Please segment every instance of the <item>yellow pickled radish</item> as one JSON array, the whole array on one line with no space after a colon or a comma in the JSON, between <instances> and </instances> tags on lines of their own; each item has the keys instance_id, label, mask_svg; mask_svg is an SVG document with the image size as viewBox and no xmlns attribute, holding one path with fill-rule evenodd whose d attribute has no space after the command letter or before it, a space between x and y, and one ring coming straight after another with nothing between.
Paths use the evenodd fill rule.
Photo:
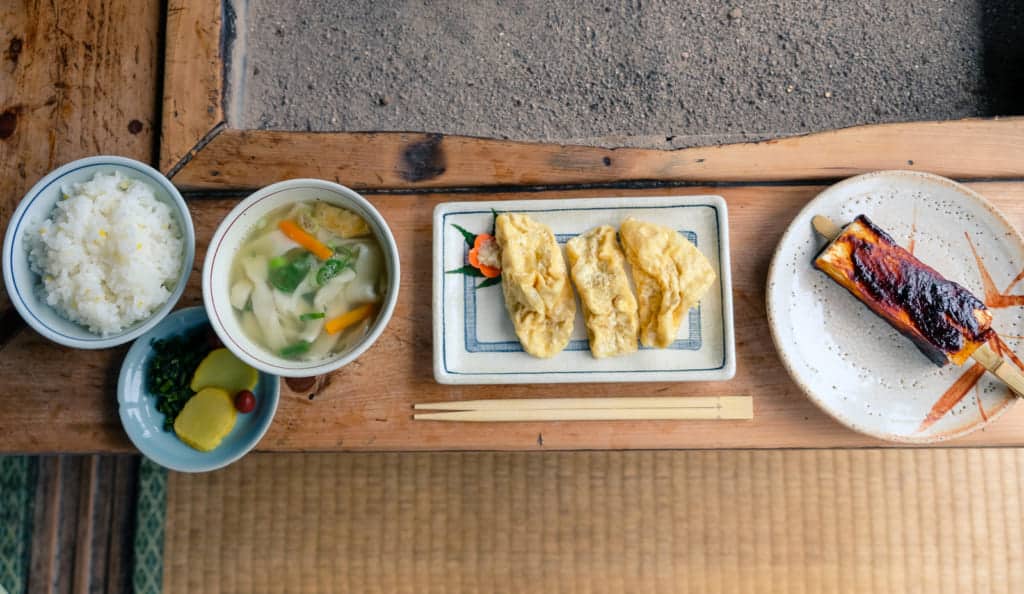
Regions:
<instances>
[{"instance_id":1,"label":"yellow pickled radish","mask_svg":"<svg viewBox=\"0 0 1024 594\"><path fill-rule=\"evenodd\" d=\"M226 390L218 388L203 388L188 401L174 422L175 433L184 443L197 450L207 452L216 448L231 431L235 423L237 414L232 397Z\"/></svg>"},{"instance_id":2,"label":"yellow pickled radish","mask_svg":"<svg viewBox=\"0 0 1024 594\"><path fill-rule=\"evenodd\" d=\"M190 387L192 391L197 392L209 387L216 387L228 391L231 396L242 390L254 390L258 380L258 371L240 360L226 348L220 348L212 351L201 361L191 381Z\"/></svg>"}]
</instances>

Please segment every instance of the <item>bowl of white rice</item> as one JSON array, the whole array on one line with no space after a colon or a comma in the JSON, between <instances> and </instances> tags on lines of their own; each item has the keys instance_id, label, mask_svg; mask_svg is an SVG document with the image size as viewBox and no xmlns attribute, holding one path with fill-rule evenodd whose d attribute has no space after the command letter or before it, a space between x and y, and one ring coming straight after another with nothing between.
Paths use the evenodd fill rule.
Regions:
<instances>
[{"instance_id":1,"label":"bowl of white rice","mask_svg":"<svg viewBox=\"0 0 1024 594\"><path fill-rule=\"evenodd\" d=\"M87 349L107 348L129 342L152 328L171 311L183 292L193 265L195 242L194 228L186 204L178 191L160 172L138 161L116 156L98 156L71 162L43 178L26 195L13 214L5 236L2 255L4 280L9 298L25 321L44 337L68 347Z\"/></svg>"}]
</instances>

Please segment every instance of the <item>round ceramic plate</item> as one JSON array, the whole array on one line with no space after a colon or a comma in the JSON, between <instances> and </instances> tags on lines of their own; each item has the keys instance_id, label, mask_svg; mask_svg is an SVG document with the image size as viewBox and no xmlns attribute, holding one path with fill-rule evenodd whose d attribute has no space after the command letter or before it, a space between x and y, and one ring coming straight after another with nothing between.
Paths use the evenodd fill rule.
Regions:
<instances>
[{"instance_id":1,"label":"round ceramic plate","mask_svg":"<svg viewBox=\"0 0 1024 594\"><path fill-rule=\"evenodd\" d=\"M1014 351L1024 344L1024 310L1013 302L1024 304L1024 296L1008 299L999 296L1024 292L1024 284L1018 286L1024 264L1024 241L1005 218L977 193L946 178L917 172L885 171L853 177L828 188L808 203L786 230L775 253L768 275L767 310L772 336L785 368L810 399L841 423L857 431L886 440L925 443L959 437L984 426L1009 408L1015 399L1001 382L988 374L957 380L972 369L973 361L961 366L936 367L908 340L831 279L811 266L813 259L826 242L813 232L811 218L823 214L842 226L862 213L925 263L985 301L994 315L993 327Z\"/></svg>"},{"instance_id":2,"label":"round ceramic plate","mask_svg":"<svg viewBox=\"0 0 1024 594\"><path fill-rule=\"evenodd\" d=\"M144 455L164 467L183 472L201 472L217 469L236 461L256 445L267 430L276 411L279 398L279 379L275 376L261 372L255 391L256 407L251 413L238 414L234 428L213 451L203 452L193 449L180 440L173 431L163 430L164 415L156 410L154 397L146 388L146 369L153 352L151 344L153 340L173 337L209 322L203 307L190 307L172 313L134 343L127 353L119 376L117 392L121 422L131 441Z\"/></svg>"}]
</instances>

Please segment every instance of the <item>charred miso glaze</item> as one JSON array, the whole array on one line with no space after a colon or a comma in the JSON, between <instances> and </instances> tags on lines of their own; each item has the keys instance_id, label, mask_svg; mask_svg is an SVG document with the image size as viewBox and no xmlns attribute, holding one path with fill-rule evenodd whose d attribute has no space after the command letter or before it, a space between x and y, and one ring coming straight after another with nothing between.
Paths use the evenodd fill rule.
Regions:
<instances>
[{"instance_id":1,"label":"charred miso glaze","mask_svg":"<svg viewBox=\"0 0 1024 594\"><path fill-rule=\"evenodd\" d=\"M989 326L991 318L984 304L963 287L947 279L894 242L885 232L862 215L815 259L815 265L842 284L872 309L914 342L922 352L938 365L943 365L954 355L956 362L966 359L975 348L989 339L992 332Z\"/></svg>"}]
</instances>

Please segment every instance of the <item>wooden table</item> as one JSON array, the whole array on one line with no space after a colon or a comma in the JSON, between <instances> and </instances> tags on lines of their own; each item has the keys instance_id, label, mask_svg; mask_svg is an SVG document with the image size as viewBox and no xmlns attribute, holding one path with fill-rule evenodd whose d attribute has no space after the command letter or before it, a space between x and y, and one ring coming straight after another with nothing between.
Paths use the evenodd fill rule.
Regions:
<instances>
[{"instance_id":1,"label":"wooden table","mask_svg":"<svg viewBox=\"0 0 1024 594\"><path fill-rule=\"evenodd\" d=\"M865 447L887 445L844 429L813 406L786 375L772 347L765 316L764 293L768 262L786 224L806 201L833 180L864 171L901 168L931 171L963 180L995 203L1019 228L1024 226L1024 119L974 120L869 126L768 142L670 151L542 145L424 134L318 134L235 130L227 124L221 104L223 95L220 10L216 4L194 0L172 0L168 8L159 164L188 197L197 232L196 271L217 223L249 189L294 176L336 180L364 191L392 226L403 263L401 296L391 323L377 344L357 361L301 393L284 386L276 419L258 449L280 451L335 450ZM729 202L738 369L735 379L726 383L580 384L565 386L442 386L433 382L430 296L431 210L442 201L696 194L720 194ZM4 227L23 192L50 168L87 154L116 153L152 161L155 145L158 2L144 5L145 28L119 27L117 43L98 49L85 15L115 20L137 10L135 2L106 0L90 3L76 15L27 4L19 13L3 15L0 41L6 49L0 74L0 206ZM49 343L22 325L5 298L0 350L0 451L131 451L118 421L114 388L126 347L97 352L74 351ZM453 424L412 422L411 403L435 400L548 395L711 395L749 393L756 398L753 422L680 422ZM1024 409L1017 408L986 429L947 446L1024 445ZM201 304L199 276L195 271L179 307Z\"/></svg>"}]
</instances>

